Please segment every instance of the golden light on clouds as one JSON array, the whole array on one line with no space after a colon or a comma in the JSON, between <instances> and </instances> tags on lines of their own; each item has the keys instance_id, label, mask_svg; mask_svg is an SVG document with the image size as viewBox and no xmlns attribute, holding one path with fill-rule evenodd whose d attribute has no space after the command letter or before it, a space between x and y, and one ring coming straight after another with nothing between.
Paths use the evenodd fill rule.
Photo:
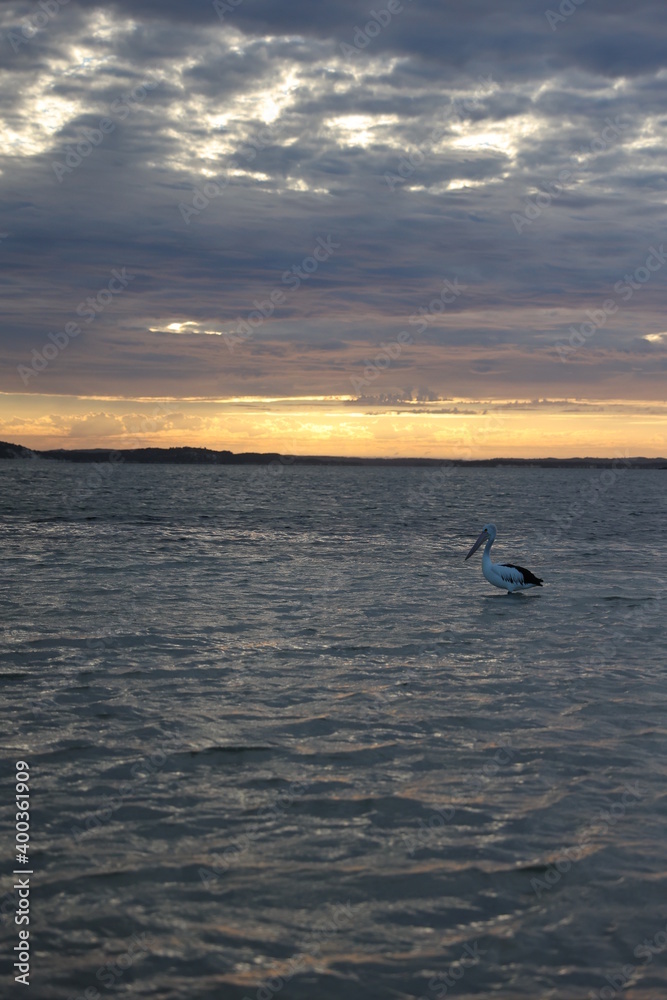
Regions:
<instances>
[{"instance_id":1,"label":"golden light on clouds","mask_svg":"<svg viewBox=\"0 0 667 1000\"><path fill-rule=\"evenodd\" d=\"M659 218L665 195L654 167L661 154L661 110L647 96L659 92L665 70L655 70L655 90L628 68L621 77L614 57L608 75L581 67L572 75L531 54L522 74L485 63L461 71L427 60L411 64L408 8L395 29L357 45L352 21L328 32L336 11L327 8L323 32L305 33L284 12L262 13L252 29L251 4L228 17L185 17L165 50L130 9L124 17L84 5L66 5L36 36L40 73L27 76L7 115L8 149L0 175L11 180L4 197L23 221L0 239L12 262L2 390L29 393L0 401L0 437L36 447L179 445L324 454L486 457L490 455L665 454L663 383L667 364L662 265L650 274L642 264L660 241ZM133 283L45 367L43 356L89 295L103 293L113 267L128 267ZM573 354L560 350L611 295L617 307ZM245 337L230 338L276 289L284 296ZM114 135L86 144L84 130L110 117ZM336 253L305 268L317 240L332 239ZM520 231L512 220L543 192L542 200ZM615 290L626 272L638 275L630 297ZM544 198L563 167L569 172L562 193ZM445 300L443 290L452 281L460 283L461 297ZM398 351L394 346L403 329L415 336ZM53 172L72 146L71 167ZM14 15L4 11L0 26L9 31ZM528 394L542 401L508 406Z\"/></svg>"},{"instance_id":2,"label":"golden light on clouds","mask_svg":"<svg viewBox=\"0 0 667 1000\"><path fill-rule=\"evenodd\" d=\"M639 455L653 457L667 454L667 404L603 402L576 400L546 401L476 401L463 399L400 403L390 406L372 406L342 398L242 398L222 400L157 400L38 396L25 394L21 396L0 395L0 439L36 448L108 448L196 446L230 450L369 457L417 457L473 459L499 457L550 457Z\"/></svg>"}]
</instances>

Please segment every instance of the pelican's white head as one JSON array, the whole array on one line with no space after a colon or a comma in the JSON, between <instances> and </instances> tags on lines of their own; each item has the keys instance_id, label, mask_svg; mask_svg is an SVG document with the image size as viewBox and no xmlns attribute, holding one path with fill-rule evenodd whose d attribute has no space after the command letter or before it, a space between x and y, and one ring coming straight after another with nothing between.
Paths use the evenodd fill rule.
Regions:
<instances>
[{"instance_id":1,"label":"pelican's white head","mask_svg":"<svg viewBox=\"0 0 667 1000\"><path fill-rule=\"evenodd\" d=\"M483 528L479 536L465 558L464 562L471 557L484 542L489 541L493 542L496 538L497 530L495 524L491 523L487 523Z\"/></svg>"}]
</instances>

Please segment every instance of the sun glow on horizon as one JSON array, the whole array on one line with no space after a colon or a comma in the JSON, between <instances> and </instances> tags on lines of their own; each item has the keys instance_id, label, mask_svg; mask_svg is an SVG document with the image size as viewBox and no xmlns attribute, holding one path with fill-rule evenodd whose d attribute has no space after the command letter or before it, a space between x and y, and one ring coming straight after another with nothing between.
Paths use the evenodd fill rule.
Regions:
<instances>
[{"instance_id":1,"label":"sun glow on horizon","mask_svg":"<svg viewBox=\"0 0 667 1000\"><path fill-rule=\"evenodd\" d=\"M218 400L87 397L0 394L0 439L40 450L52 448L118 448L194 446L223 450L361 457L413 457L474 459L500 457L613 457L628 456L663 457L667 454L667 404L660 402L603 401L572 399L550 400L471 400L463 398L424 401L408 400L382 404L347 396L261 397L230 397Z\"/></svg>"}]
</instances>

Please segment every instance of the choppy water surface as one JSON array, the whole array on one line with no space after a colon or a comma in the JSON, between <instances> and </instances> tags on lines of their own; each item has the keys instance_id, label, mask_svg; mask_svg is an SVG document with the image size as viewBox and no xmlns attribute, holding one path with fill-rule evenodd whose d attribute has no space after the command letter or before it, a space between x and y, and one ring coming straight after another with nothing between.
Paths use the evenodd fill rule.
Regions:
<instances>
[{"instance_id":1,"label":"choppy water surface","mask_svg":"<svg viewBox=\"0 0 667 1000\"><path fill-rule=\"evenodd\" d=\"M664 997L667 984L666 804L665 472L516 469L450 470L437 479L422 469L285 468L276 476L265 469L117 466L100 482L90 466L23 461L1 463L2 616L7 625L0 671L3 710L3 893L12 884L13 762L19 755L30 761L32 789L32 995L46 1000L121 992L135 997L312 1000L387 998ZM494 557L527 566L546 580L545 588L509 598L483 580L480 553L464 565L465 553L487 519L499 525ZM8 989L17 927L5 920L0 974Z\"/></svg>"}]
</instances>

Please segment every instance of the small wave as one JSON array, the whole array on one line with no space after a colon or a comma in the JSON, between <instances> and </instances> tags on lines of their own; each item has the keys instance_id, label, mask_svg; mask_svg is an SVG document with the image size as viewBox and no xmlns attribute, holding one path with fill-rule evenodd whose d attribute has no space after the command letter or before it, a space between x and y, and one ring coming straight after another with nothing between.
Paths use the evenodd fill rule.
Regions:
<instances>
[{"instance_id":1,"label":"small wave","mask_svg":"<svg viewBox=\"0 0 667 1000\"><path fill-rule=\"evenodd\" d=\"M234 754L252 752L271 752L274 748L270 746L252 745L229 745L227 746L217 746L207 747L196 750L189 751L190 756L205 755L209 755L219 753L225 753Z\"/></svg>"}]
</instances>

